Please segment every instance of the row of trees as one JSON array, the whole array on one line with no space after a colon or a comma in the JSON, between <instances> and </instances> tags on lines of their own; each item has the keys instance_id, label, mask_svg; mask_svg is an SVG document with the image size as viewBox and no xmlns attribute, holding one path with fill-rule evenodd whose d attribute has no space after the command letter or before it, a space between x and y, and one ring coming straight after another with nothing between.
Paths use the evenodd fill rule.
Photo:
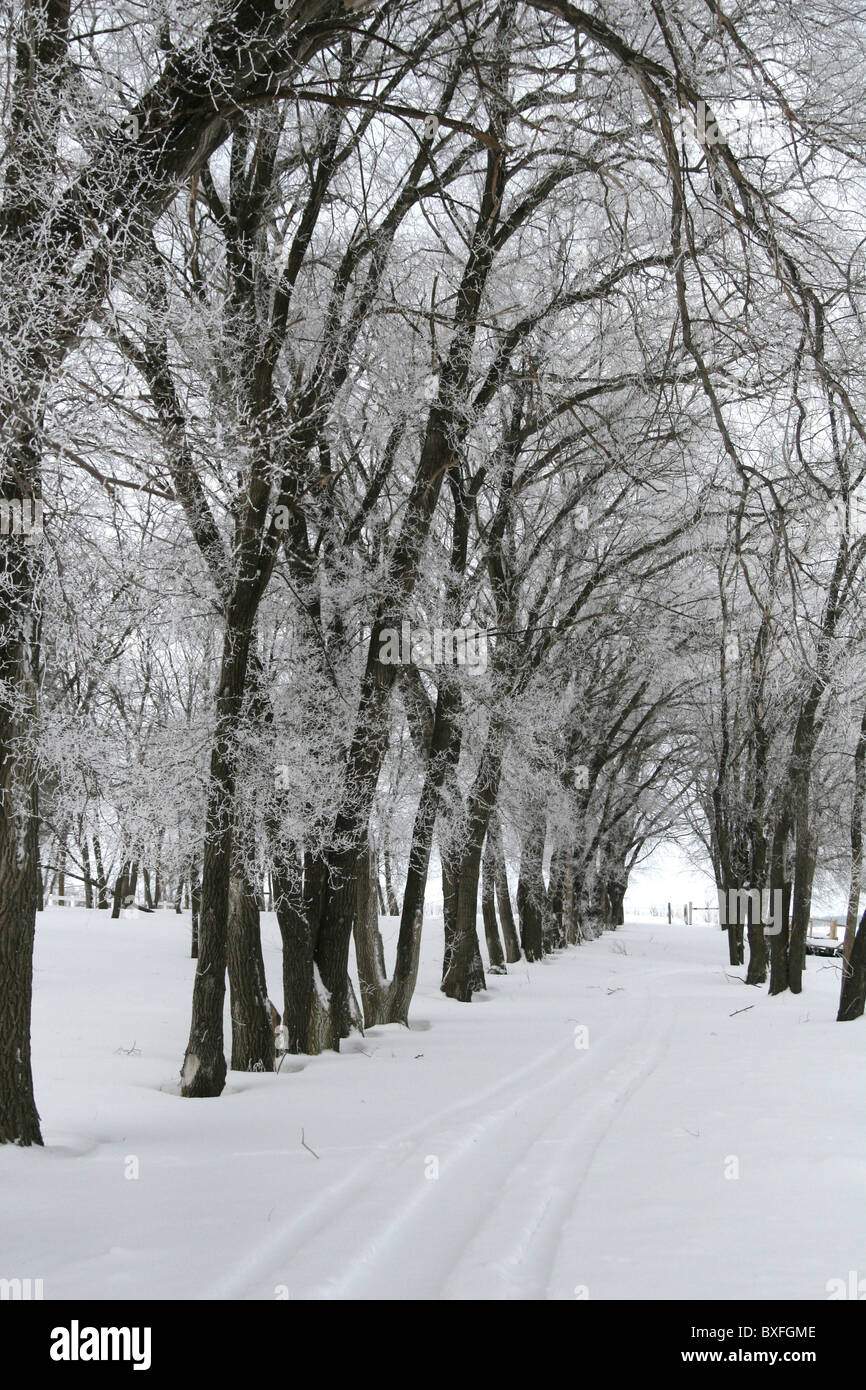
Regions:
<instances>
[{"instance_id":1,"label":"row of trees","mask_svg":"<svg viewBox=\"0 0 866 1390\"><path fill-rule=\"evenodd\" d=\"M720 886L782 887L791 922L770 945L770 990L799 989L815 865L850 876L844 1017L863 1011L866 935L856 932L866 755L858 618L863 549L856 504L864 467L859 349L866 266L860 256L860 31L855 14L835 16L852 61L840 64L813 9L678 3L585 11L562 3L248 3L72 9L60 0L23 0L9 18L2 204L2 497L42 500L45 536L6 535L0 557L0 1141L40 1142L30 1069L31 954L41 873L76 873L118 912L140 873L147 901L187 888L197 920L197 964L183 1094L218 1096L226 1078L222 1006L230 979L233 1068L272 1070L275 1053L257 922L269 899L282 931L284 1020L292 1052L337 1048L355 1022L406 1021L417 973L428 873L438 854L446 925L442 989L463 1002L484 986L478 909L493 970L617 925L631 868L660 838L703 836ZM376 914L400 912L397 958L387 976ZM475 633L473 661L432 660L454 631ZM767 977L763 931L749 925L749 981ZM392 639L408 629L439 636L415 649ZM731 960L742 960L742 931L730 929ZM516 924L507 878L516 867Z\"/></svg>"}]
</instances>

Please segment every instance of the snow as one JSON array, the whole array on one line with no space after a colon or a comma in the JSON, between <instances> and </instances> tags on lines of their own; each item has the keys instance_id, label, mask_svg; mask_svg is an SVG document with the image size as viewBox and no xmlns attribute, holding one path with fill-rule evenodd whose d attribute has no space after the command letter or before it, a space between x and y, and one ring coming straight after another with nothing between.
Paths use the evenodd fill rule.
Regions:
<instances>
[{"instance_id":1,"label":"snow","mask_svg":"<svg viewBox=\"0 0 866 1390\"><path fill-rule=\"evenodd\" d=\"M232 1073L219 1100L183 1100L178 1092L195 964L188 959L189 919L167 911L131 921L79 909L52 909L38 916L34 1017L34 1070L46 1149L0 1149L0 1277L42 1278L45 1298L490 1298L497 1299L828 1298L828 1283L863 1271L866 1230L866 1021L836 1025L839 963L809 957L804 995L772 999L738 980L720 931L643 920L534 966L514 965L469 1007L448 1001L438 991L442 922L427 919L420 977L408 1031L394 1024L351 1037L340 1056L286 1057L277 1076ZM280 979L279 933L273 916L264 917L265 964L273 987ZM391 961L398 922L385 916L380 921Z\"/></svg>"}]
</instances>

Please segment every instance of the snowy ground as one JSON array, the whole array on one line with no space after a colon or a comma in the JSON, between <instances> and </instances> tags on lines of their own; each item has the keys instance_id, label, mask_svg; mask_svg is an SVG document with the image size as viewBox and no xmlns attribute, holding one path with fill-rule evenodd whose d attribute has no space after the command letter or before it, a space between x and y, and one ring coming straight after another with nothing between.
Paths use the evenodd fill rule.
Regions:
<instances>
[{"instance_id":1,"label":"snowy ground","mask_svg":"<svg viewBox=\"0 0 866 1390\"><path fill-rule=\"evenodd\" d=\"M449 1299L826 1298L826 1281L866 1269L866 1021L836 1026L837 964L810 958L805 995L774 1000L732 978L721 932L656 922L635 924L534 967L518 964L469 1007L447 1001L437 992L442 923L427 920L425 955L409 1031L392 1025L350 1040L343 1055L287 1059L279 1076L232 1075L219 1101L184 1101L177 1093L177 1074L186 1039L193 963L187 958L188 918L168 913L110 922L103 913L57 908L39 916L34 1024L35 1071L45 1150L0 1150L0 1278L43 1278L45 1298L444 1298ZM269 916L264 929L270 989L279 998L279 932ZM382 919L390 947L397 923Z\"/></svg>"}]
</instances>

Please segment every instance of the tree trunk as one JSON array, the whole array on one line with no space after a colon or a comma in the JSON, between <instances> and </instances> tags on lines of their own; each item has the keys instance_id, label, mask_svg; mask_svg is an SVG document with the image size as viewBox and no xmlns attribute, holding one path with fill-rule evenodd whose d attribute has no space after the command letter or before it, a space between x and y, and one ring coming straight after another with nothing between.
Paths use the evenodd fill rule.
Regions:
<instances>
[{"instance_id":1,"label":"tree trunk","mask_svg":"<svg viewBox=\"0 0 866 1390\"><path fill-rule=\"evenodd\" d=\"M785 851L789 821L784 812L776 824L772 841L770 865L770 891L781 891L783 907L781 930L770 937L770 975L769 992L772 997L788 990L788 915L790 899L790 887L786 877Z\"/></svg>"},{"instance_id":2,"label":"tree trunk","mask_svg":"<svg viewBox=\"0 0 866 1390\"><path fill-rule=\"evenodd\" d=\"M570 845L565 849L564 866L564 885L563 918L567 945L576 945L578 940L578 894L576 888L573 853Z\"/></svg>"},{"instance_id":3,"label":"tree trunk","mask_svg":"<svg viewBox=\"0 0 866 1390\"><path fill-rule=\"evenodd\" d=\"M314 961L321 985L317 987L313 1000L313 1009L325 1008L328 1016L317 1025L311 1018L310 1027L319 1033L322 1047L338 1051L341 1039L349 1035L352 1026L348 970L349 952L354 932L355 910L362 849L356 844L350 844L328 856L324 893L324 907L314 947Z\"/></svg>"},{"instance_id":4,"label":"tree trunk","mask_svg":"<svg viewBox=\"0 0 866 1390\"><path fill-rule=\"evenodd\" d=\"M459 870L453 882L454 912L450 951L446 959L441 989L448 997L463 1002L470 1002L473 993L485 988L476 924L483 835L479 843L477 830L461 857Z\"/></svg>"},{"instance_id":5,"label":"tree trunk","mask_svg":"<svg viewBox=\"0 0 866 1390\"><path fill-rule=\"evenodd\" d=\"M197 959L199 952L199 923L201 900L201 885L197 875L197 871L194 866L192 873L194 875L190 894L191 904L191 959Z\"/></svg>"},{"instance_id":6,"label":"tree trunk","mask_svg":"<svg viewBox=\"0 0 866 1390\"><path fill-rule=\"evenodd\" d=\"M130 866L128 861L124 861L115 883L111 915L112 919L118 919L124 901L128 894L128 887Z\"/></svg>"},{"instance_id":7,"label":"tree trunk","mask_svg":"<svg viewBox=\"0 0 866 1390\"><path fill-rule=\"evenodd\" d=\"M864 912L854 939L849 960L844 967L837 1021L851 1021L862 1016L866 1005L866 912Z\"/></svg>"},{"instance_id":8,"label":"tree trunk","mask_svg":"<svg viewBox=\"0 0 866 1390\"><path fill-rule=\"evenodd\" d=\"M97 836L93 836L93 843L98 889L98 909L107 910L109 906L107 881L104 869L100 842Z\"/></svg>"},{"instance_id":9,"label":"tree trunk","mask_svg":"<svg viewBox=\"0 0 866 1390\"><path fill-rule=\"evenodd\" d=\"M445 834L440 824L439 843L439 853L441 868L441 880L443 903L443 931L444 945L442 974L444 979L454 954L456 943L459 860L447 843Z\"/></svg>"},{"instance_id":10,"label":"tree trunk","mask_svg":"<svg viewBox=\"0 0 866 1390\"><path fill-rule=\"evenodd\" d=\"M389 916L400 916L400 907L393 887L391 859L389 845L386 839L383 849L383 859L385 883L385 894Z\"/></svg>"},{"instance_id":11,"label":"tree trunk","mask_svg":"<svg viewBox=\"0 0 866 1390\"><path fill-rule=\"evenodd\" d=\"M866 709L864 709L854 757L854 781L850 825L851 865L843 951L843 980L847 972L847 968L850 961L856 934L863 865L863 836L862 831L864 807L866 803Z\"/></svg>"},{"instance_id":12,"label":"tree trunk","mask_svg":"<svg viewBox=\"0 0 866 1390\"><path fill-rule=\"evenodd\" d=\"M283 843L275 834L272 841L274 897L275 908L282 941L283 985L284 1006L283 1015L287 1051L295 1055L309 1051L309 1032L314 986L313 943L310 922L318 914L322 889L322 865L308 854L302 864L298 847L291 843Z\"/></svg>"},{"instance_id":13,"label":"tree trunk","mask_svg":"<svg viewBox=\"0 0 866 1390\"><path fill-rule=\"evenodd\" d=\"M354 938L364 1026L369 1027L388 1021L386 1006L388 984L386 976L384 950L378 922L378 884L377 857L371 836L368 847L368 854L360 856L357 883L357 899L354 927Z\"/></svg>"},{"instance_id":14,"label":"tree trunk","mask_svg":"<svg viewBox=\"0 0 866 1390\"><path fill-rule=\"evenodd\" d=\"M19 729L12 708L0 704L0 1144L41 1145L42 1140L33 1089L30 1028L32 991L32 962L37 900L38 806L33 768L18 763L11 752ZM12 675L8 653L8 636L0 653L0 676ZM6 608L4 630L8 633L10 614Z\"/></svg>"},{"instance_id":15,"label":"tree trunk","mask_svg":"<svg viewBox=\"0 0 866 1390\"><path fill-rule=\"evenodd\" d=\"M521 949L510 897L501 826L498 816L492 815L490 825L490 833L493 839L496 898L505 946L505 957L508 964L517 963L521 958Z\"/></svg>"},{"instance_id":16,"label":"tree trunk","mask_svg":"<svg viewBox=\"0 0 866 1390\"><path fill-rule=\"evenodd\" d=\"M562 949L567 943L564 915L565 911L565 889L566 855L562 844L557 844L552 853L550 868L550 884L548 896L548 950Z\"/></svg>"},{"instance_id":17,"label":"tree trunk","mask_svg":"<svg viewBox=\"0 0 866 1390\"><path fill-rule=\"evenodd\" d=\"M729 951L729 964L733 966L743 965L745 960L744 945L744 924L739 921L728 925L727 932Z\"/></svg>"},{"instance_id":18,"label":"tree trunk","mask_svg":"<svg viewBox=\"0 0 866 1390\"><path fill-rule=\"evenodd\" d=\"M618 877L608 878L606 887L607 895L608 921L609 925L615 928L624 924L624 898L628 886Z\"/></svg>"},{"instance_id":19,"label":"tree trunk","mask_svg":"<svg viewBox=\"0 0 866 1390\"><path fill-rule=\"evenodd\" d=\"M461 851L450 836L440 838L440 858L442 873L444 946L441 990L450 997L466 1002L470 1001L472 993L485 988L484 975L476 924L478 879L480 872L480 861L473 883L471 875L465 881L472 895L472 904L467 906L461 918L460 911L461 879L466 863L473 851L473 846L467 842Z\"/></svg>"},{"instance_id":20,"label":"tree trunk","mask_svg":"<svg viewBox=\"0 0 866 1390\"><path fill-rule=\"evenodd\" d=\"M809 824L809 787L807 782L799 790L799 803L797 817L793 906L789 944L789 988L794 995L802 992L802 977L805 964L805 945L811 908L812 885L816 859L816 848Z\"/></svg>"},{"instance_id":21,"label":"tree trunk","mask_svg":"<svg viewBox=\"0 0 866 1390\"><path fill-rule=\"evenodd\" d=\"M80 848L84 875L85 907L92 910L93 904L93 887L91 877L91 865L89 851L88 840L86 834L83 834Z\"/></svg>"},{"instance_id":22,"label":"tree trunk","mask_svg":"<svg viewBox=\"0 0 866 1390\"><path fill-rule=\"evenodd\" d=\"M260 919L255 893L242 864L236 862L233 866L229 887L227 964L230 987L232 1033L231 1066L233 1070L249 1072L269 1072L274 1070L275 1039L270 1013L260 935Z\"/></svg>"},{"instance_id":23,"label":"tree trunk","mask_svg":"<svg viewBox=\"0 0 866 1390\"><path fill-rule=\"evenodd\" d=\"M488 829L482 862L482 886L481 901L490 972L498 974L507 973L504 954L500 938L495 905L495 856L489 828Z\"/></svg>"},{"instance_id":24,"label":"tree trunk","mask_svg":"<svg viewBox=\"0 0 866 1390\"><path fill-rule=\"evenodd\" d=\"M474 992L486 987L481 962L477 931L478 892L483 847L490 818L498 796L502 768L503 728L494 720L489 728L468 802L462 851L456 885L457 910L451 956L447 961L441 988L448 997L469 1003Z\"/></svg>"},{"instance_id":25,"label":"tree trunk","mask_svg":"<svg viewBox=\"0 0 866 1390\"><path fill-rule=\"evenodd\" d=\"M767 974L767 957L766 938L763 924L754 922L752 904L750 900L747 932L749 951L749 958L746 977L746 983L750 985L757 985L765 982Z\"/></svg>"},{"instance_id":26,"label":"tree trunk","mask_svg":"<svg viewBox=\"0 0 866 1390\"><path fill-rule=\"evenodd\" d=\"M749 947L749 958L745 983L758 986L766 981L767 973L767 941L763 924L754 922L753 904L750 897L749 905L747 934ZM751 853L752 860L751 881L753 886L763 891L766 883L766 837L762 828L753 825Z\"/></svg>"},{"instance_id":27,"label":"tree trunk","mask_svg":"<svg viewBox=\"0 0 866 1390\"><path fill-rule=\"evenodd\" d=\"M536 817L523 838L517 892L517 902L520 924L521 942L526 960L532 962L541 960L544 954L543 931L545 888L543 877L543 858L545 835L545 821Z\"/></svg>"},{"instance_id":28,"label":"tree trunk","mask_svg":"<svg viewBox=\"0 0 866 1390\"><path fill-rule=\"evenodd\" d=\"M449 681L440 683L427 753L427 765L414 823L401 916L395 965L387 1002L387 1020L408 1025L408 1012L417 979L423 921L424 902L440 793L446 777L459 756L460 738L456 721L457 707Z\"/></svg>"},{"instance_id":29,"label":"tree trunk","mask_svg":"<svg viewBox=\"0 0 866 1390\"><path fill-rule=\"evenodd\" d=\"M38 888L39 830L36 770L28 756L20 752L29 726L35 725L38 699L36 677L39 659L30 611L36 561L19 540L9 537L0 548L0 721L0 1144L41 1145L42 1140L33 1089L31 1050L32 963Z\"/></svg>"},{"instance_id":30,"label":"tree trunk","mask_svg":"<svg viewBox=\"0 0 866 1390\"><path fill-rule=\"evenodd\" d=\"M225 1083L226 1063L223 1047L223 1013L227 956L228 908L236 770L236 746L237 726L245 687L252 622L234 624L229 617L226 623L221 671L217 697L217 733L212 750L206 811L198 963L193 990L191 1029L182 1070L182 1094L188 1098L219 1096Z\"/></svg>"}]
</instances>

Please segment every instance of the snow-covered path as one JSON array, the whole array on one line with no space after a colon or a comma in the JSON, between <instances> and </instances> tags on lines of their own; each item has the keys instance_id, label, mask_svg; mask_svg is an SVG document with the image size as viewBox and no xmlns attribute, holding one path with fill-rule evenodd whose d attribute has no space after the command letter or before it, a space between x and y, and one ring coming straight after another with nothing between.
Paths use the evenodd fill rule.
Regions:
<instances>
[{"instance_id":1,"label":"snow-covered path","mask_svg":"<svg viewBox=\"0 0 866 1390\"><path fill-rule=\"evenodd\" d=\"M57 910L40 918L35 1032L37 1080L47 1146L43 1153L0 1151L3 1210L0 1276L44 1278L45 1296L193 1298L825 1298L827 1280L866 1270L866 1023L834 1025L838 970L830 962L810 961L805 995L772 1000L738 982L727 967L720 932L637 923L534 967L515 966L470 1007L447 1002L436 990L440 924L426 923L427 947L411 1030L377 1027L337 1057L287 1059L278 1077L231 1075L227 1094L217 1102L185 1102L176 1093L176 1070L185 1039L192 963L184 958L187 922L170 914L111 924L102 915ZM268 977L279 980L278 932L266 919Z\"/></svg>"}]
</instances>

